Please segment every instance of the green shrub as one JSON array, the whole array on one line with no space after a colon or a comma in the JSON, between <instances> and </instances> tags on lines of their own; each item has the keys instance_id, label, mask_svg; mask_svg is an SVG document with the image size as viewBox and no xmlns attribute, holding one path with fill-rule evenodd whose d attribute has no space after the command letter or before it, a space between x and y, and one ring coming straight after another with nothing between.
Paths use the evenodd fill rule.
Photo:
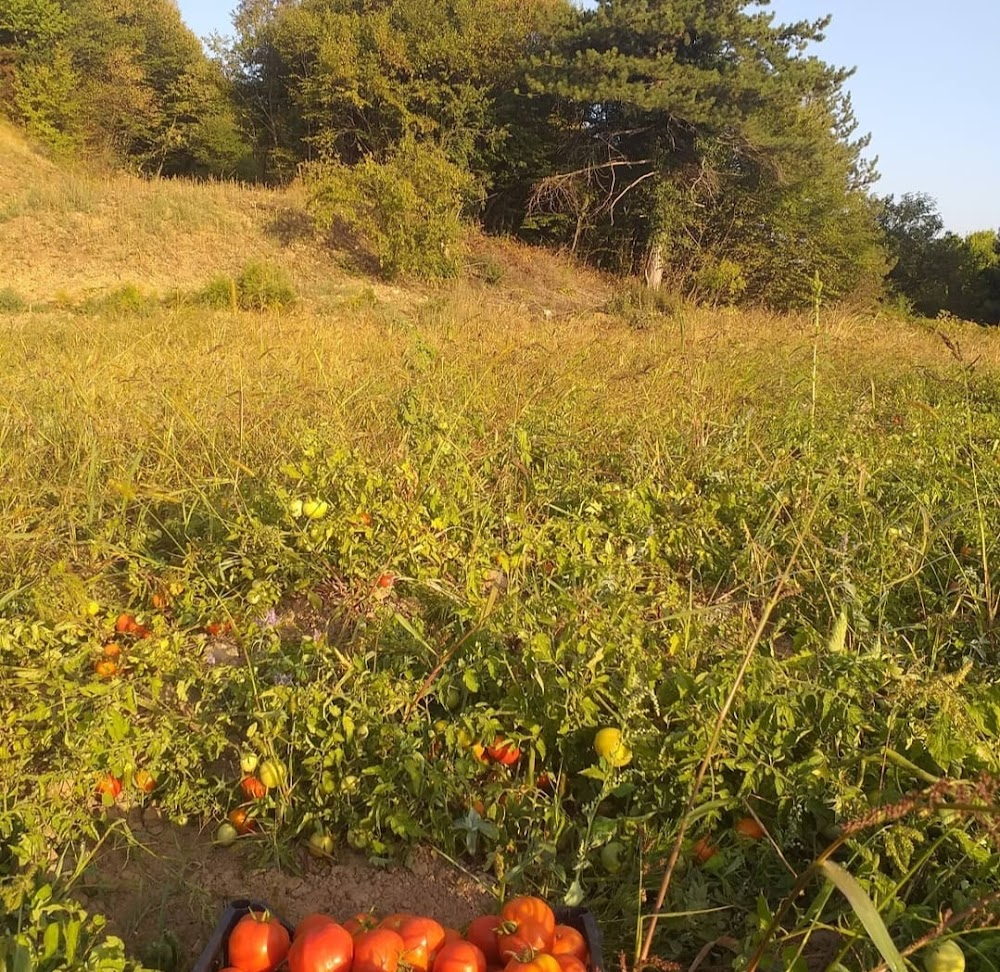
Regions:
<instances>
[{"instance_id":1,"label":"green shrub","mask_svg":"<svg viewBox=\"0 0 1000 972\"><path fill-rule=\"evenodd\" d=\"M289 306L295 302L296 294L290 279L283 269L272 264L261 262L248 263L235 281L238 302L241 309L261 311Z\"/></svg>"},{"instance_id":2,"label":"green shrub","mask_svg":"<svg viewBox=\"0 0 1000 972\"><path fill-rule=\"evenodd\" d=\"M237 309L239 305L239 297L235 279L227 275L220 275L213 278L200 290L194 296L195 302L216 309Z\"/></svg>"},{"instance_id":3,"label":"green shrub","mask_svg":"<svg viewBox=\"0 0 1000 972\"><path fill-rule=\"evenodd\" d=\"M722 305L733 305L743 296L747 288L747 282L740 264L727 259L707 262L696 272L694 280L694 296L699 300L715 306Z\"/></svg>"},{"instance_id":4,"label":"green shrub","mask_svg":"<svg viewBox=\"0 0 1000 972\"><path fill-rule=\"evenodd\" d=\"M676 316L680 309L681 303L678 297L670 290L649 288L639 281L633 280L622 285L615 290L605 305L605 311L609 314L623 318L632 327L639 329L650 327L659 318Z\"/></svg>"},{"instance_id":5,"label":"green shrub","mask_svg":"<svg viewBox=\"0 0 1000 972\"><path fill-rule=\"evenodd\" d=\"M82 312L90 314L107 314L125 316L140 316L148 314L158 306L159 302L157 296L145 294L136 284L128 283L103 295L92 297L85 300L79 308Z\"/></svg>"},{"instance_id":6,"label":"green shrub","mask_svg":"<svg viewBox=\"0 0 1000 972\"><path fill-rule=\"evenodd\" d=\"M342 225L358 235L377 260L381 271L387 278L409 273L424 277L447 277L456 274L459 263L458 247L462 237L461 211L477 196L473 176L451 162L440 149L408 139L384 163L369 157L354 167L328 163L312 171L310 208L319 226L328 231Z\"/></svg>"},{"instance_id":7,"label":"green shrub","mask_svg":"<svg viewBox=\"0 0 1000 972\"><path fill-rule=\"evenodd\" d=\"M0 312L7 313L21 313L27 309L27 302L13 289L9 287L0 289Z\"/></svg>"},{"instance_id":8,"label":"green shrub","mask_svg":"<svg viewBox=\"0 0 1000 972\"><path fill-rule=\"evenodd\" d=\"M282 308L294 304L296 297L295 289L287 274L282 268L263 262L252 262L247 264L238 276L220 275L213 278L193 296L193 302L216 309L236 309L263 311Z\"/></svg>"}]
</instances>

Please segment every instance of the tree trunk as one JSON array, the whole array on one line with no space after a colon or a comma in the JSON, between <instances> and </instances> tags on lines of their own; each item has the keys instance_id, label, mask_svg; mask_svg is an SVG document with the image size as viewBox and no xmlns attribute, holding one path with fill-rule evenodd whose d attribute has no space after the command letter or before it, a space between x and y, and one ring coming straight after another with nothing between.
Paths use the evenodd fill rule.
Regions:
<instances>
[{"instance_id":1,"label":"tree trunk","mask_svg":"<svg viewBox=\"0 0 1000 972\"><path fill-rule=\"evenodd\" d=\"M658 291L662 284L664 269L662 245L658 242L652 242L649 247L646 257L644 270L647 287Z\"/></svg>"}]
</instances>

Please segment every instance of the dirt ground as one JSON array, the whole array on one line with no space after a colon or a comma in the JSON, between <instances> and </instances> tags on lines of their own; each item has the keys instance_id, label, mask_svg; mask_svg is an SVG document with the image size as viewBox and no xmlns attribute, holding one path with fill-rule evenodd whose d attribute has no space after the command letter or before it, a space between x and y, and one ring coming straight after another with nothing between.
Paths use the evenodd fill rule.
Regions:
<instances>
[{"instance_id":1,"label":"dirt ground","mask_svg":"<svg viewBox=\"0 0 1000 972\"><path fill-rule=\"evenodd\" d=\"M418 849L408 867L378 868L351 851L338 852L331 861L316 860L297 847L288 868L258 867L254 859L262 853L252 840L229 849L213 845L210 832L200 833L196 826L179 827L150 818L131 820L132 840L121 833L106 841L73 892L87 908L109 917L108 932L122 938L133 955L139 956L145 946L168 930L177 938L180 948L179 972L190 969L204 948L227 902L240 897L262 901L293 924L310 912L323 911L343 920L358 912L374 908L382 915L409 909L434 916L444 924L459 927L496 904L486 881L454 868L429 849Z\"/></svg>"}]
</instances>

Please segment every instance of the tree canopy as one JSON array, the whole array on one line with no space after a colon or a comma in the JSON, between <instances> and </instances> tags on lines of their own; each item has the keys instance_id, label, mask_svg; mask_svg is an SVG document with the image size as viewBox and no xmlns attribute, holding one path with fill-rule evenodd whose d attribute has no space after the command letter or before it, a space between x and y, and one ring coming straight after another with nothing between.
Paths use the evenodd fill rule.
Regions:
<instances>
[{"instance_id":1,"label":"tree canopy","mask_svg":"<svg viewBox=\"0 0 1000 972\"><path fill-rule=\"evenodd\" d=\"M450 235L458 209L490 229L564 247L617 272L636 273L699 300L793 306L810 300L818 273L826 296L875 298L885 284L922 314L948 311L981 320L997 320L997 242L992 230L963 239L945 232L932 202L918 195L880 201L871 193L876 176L845 89L852 72L817 57L829 19L781 23L762 0L599 0L586 6L552 0L239 0L232 36L210 59L181 19L174 0L8 0L0 12L0 106L57 151L98 150L143 170L171 175L241 175L281 185L302 175L333 180L320 195L325 223L333 220L334 183L360 207L365 186L397 179L407 213L448 213ZM420 196L428 181L407 179L406 160L417 160L461 190L452 201ZM343 214L345 223L367 226L381 209ZM440 238L421 229L400 239Z\"/></svg>"},{"instance_id":2,"label":"tree canopy","mask_svg":"<svg viewBox=\"0 0 1000 972\"><path fill-rule=\"evenodd\" d=\"M11 0L0 14L0 62L4 67L4 83L0 89L0 103L35 136L58 151L69 152L80 148L108 154L114 159L148 171L172 175L231 175L238 172L247 151L222 70L208 58L197 37L184 25L174 0Z\"/></svg>"}]
</instances>

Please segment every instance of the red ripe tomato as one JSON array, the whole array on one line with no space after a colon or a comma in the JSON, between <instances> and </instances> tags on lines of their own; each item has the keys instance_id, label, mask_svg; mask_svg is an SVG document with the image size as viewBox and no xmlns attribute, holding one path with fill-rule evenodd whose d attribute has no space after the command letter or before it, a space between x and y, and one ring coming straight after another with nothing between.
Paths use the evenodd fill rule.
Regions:
<instances>
[{"instance_id":1,"label":"red ripe tomato","mask_svg":"<svg viewBox=\"0 0 1000 972\"><path fill-rule=\"evenodd\" d=\"M587 972L587 967L584 961L573 955L563 953L554 956L559 964L563 972Z\"/></svg>"},{"instance_id":2,"label":"red ripe tomato","mask_svg":"<svg viewBox=\"0 0 1000 972\"><path fill-rule=\"evenodd\" d=\"M401 927L410 919L414 917L411 913L403 912L395 913L388 916L379 923L379 928L387 929L398 932Z\"/></svg>"},{"instance_id":3,"label":"red ripe tomato","mask_svg":"<svg viewBox=\"0 0 1000 972\"><path fill-rule=\"evenodd\" d=\"M108 774L99 780L96 789L98 794L103 796L108 795L113 799L118 797L122 789L122 782L112 774Z\"/></svg>"},{"instance_id":4,"label":"red ripe tomato","mask_svg":"<svg viewBox=\"0 0 1000 972\"><path fill-rule=\"evenodd\" d=\"M328 915L321 913L312 913L305 917L296 925L293 935L293 941L298 939L304 935L308 934L329 924L335 924L334 919Z\"/></svg>"},{"instance_id":5,"label":"red ripe tomato","mask_svg":"<svg viewBox=\"0 0 1000 972\"><path fill-rule=\"evenodd\" d=\"M586 940L578 930L570 926L564 925L556 925L551 952L557 958L563 954L573 955L585 963L588 957L588 950Z\"/></svg>"},{"instance_id":6,"label":"red ripe tomato","mask_svg":"<svg viewBox=\"0 0 1000 972\"><path fill-rule=\"evenodd\" d=\"M273 972L286 958L290 945L289 933L282 924L267 913L250 912L238 922L228 940L227 953L229 964L245 972Z\"/></svg>"},{"instance_id":7,"label":"red ripe tomato","mask_svg":"<svg viewBox=\"0 0 1000 972\"><path fill-rule=\"evenodd\" d=\"M486 957L480 949L468 941L453 941L443 946L437 955L433 963L432 972L486 972L487 966Z\"/></svg>"},{"instance_id":8,"label":"red ripe tomato","mask_svg":"<svg viewBox=\"0 0 1000 972\"><path fill-rule=\"evenodd\" d=\"M386 928L378 928L358 935L354 941L354 960L351 972L397 972L406 947L397 932Z\"/></svg>"},{"instance_id":9,"label":"red ripe tomato","mask_svg":"<svg viewBox=\"0 0 1000 972\"><path fill-rule=\"evenodd\" d=\"M501 960L497 940L497 930L504 920L498 915L486 915L475 918L469 925L465 936L466 940L478 947L486 957L488 965L494 966L501 964Z\"/></svg>"},{"instance_id":10,"label":"red ripe tomato","mask_svg":"<svg viewBox=\"0 0 1000 972\"><path fill-rule=\"evenodd\" d=\"M348 972L354 955L354 940L344 928L332 921L323 924L315 922L313 928L300 934L297 929L296 937L288 953L288 964L289 972ZM316 919L320 916L309 916Z\"/></svg>"},{"instance_id":11,"label":"red ripe tomato","mask_svg":"<svg viewBox=\"0 0 1000 972\"><path fill-rule=\"evenodd\" d=\"M499 952L502 960L517 958L527 961L533 954L549 951L552 941L552 936L543 924L533 919L528 918L517 922L503 925L497 939ZM508 927L510 931L503 931Z\"/></svg>"},{"instance_id":12,"label":"red ripe tomato","mask_svg":"<svg viewBox=\"0 0 1000 972\"><path fill-rule=\"evenodd\" d=\"M446 945L455 942L464 940L462 934L456 929L449 927L444 927L444 944Z\"/></svg>"},{"instance_id":13,"label":"red ripe tomato","mask_svg":"<svg viewBox=\"0 0 1000 972\"><path fill-rule=\"evenodd\" d=\"M505 967L504 972L563 972L562 967L555 957L546 953L541 953L524 962L513 958Z\"/></svg>"},{"instance_id":14,"label":"red ripe tomato","mask_svg":"<svg viewBox=\"0 0 1000 972\"><path fill-rule=\"evenodd\" d=\"M370 912L365 912L356 914L343 923L343 927L353 936L369 931L378 927L379 922L376 916Z\"/></svg>"},{"instance_id":15,"label":"red ripe tomato","mask_svg":"<svg viewBox=\"0 0 1000 972\"><path fill-rule=\"evenodd\" d=\"M261 799L266 795L268 788L257 776L248 775L243 778L240 785L244 796L248 799Z\"/></svg>"},{"instance_id":16,"label":"red ripe tomato","mask_svg":"<svg viewBox=\"0 0 1000 972\"><path fill-rule=\"evenodd\" d=\"M443 926L433 919L426 917L410 917L400 925L398 931L407 947L417 944L424 944L430 953L436 953L444 943L445 937L445 930Z\"/></svg>"},{"instance_id":17,"label":"red ripe tomato","mask_svg":"<svg viewBox=\"0 0 1000 972\"><path fill-rule=\"evenodd\" d=\"M540 898L532 896L522 896L511 900L505 904L501 911L501 917L505 923L511 923L518 925L525 920L532 920L537 922L544 928L549 944L542 950L547 951L554 935L556 922L554 913L548 904Z\"/></svg>"},{"instance_id":18,"label":"red ripe tomato","mask_svg":"<svg viewBox=\"0 0 1000 972\"><path fill-rule=\"evenodd\" d=\"M395 581L395 575L390 572L385 572L378 577L376 583L377 587L381 589L390 589L393 585Z\"/></svg>"},{"instance_id":19,"label":"red ripe tomato","mask_svg":"<svg viewBox=\"0 0 1000 972\"><path fill-rule=\"evenodd\" d=\"M506 766L512 766L516 764L520 758L521 754L520 748L513 742L498 734L492 745L487 747L486 751L489 758Z\"/></svg>"}]
</instances>

